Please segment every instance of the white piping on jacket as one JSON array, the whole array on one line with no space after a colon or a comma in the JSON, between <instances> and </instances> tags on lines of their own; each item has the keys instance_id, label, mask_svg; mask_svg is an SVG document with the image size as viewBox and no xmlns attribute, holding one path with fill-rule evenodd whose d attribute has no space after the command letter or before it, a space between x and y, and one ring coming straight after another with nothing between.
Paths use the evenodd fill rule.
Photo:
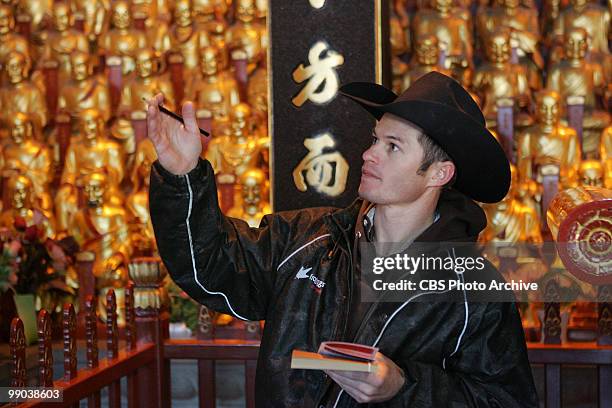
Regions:
<instances>
[{"instance_id":1,"label":"white piping on jacket","mask_svg":"<svg viewBox=\"0 0 612 408\"><path fill-rule=\"evenodd\" d=\"M390 322L401 309L407 304L414 299L422 295L431 294L440 294L445 293L451 291L448 290L440 292L427 292L415 295L402 304L398 309L397 308L387 321L372 346L375 347L381 339L382 335ZM468 316L469 311L465 289L463 289L464 299L465 319L463 328L458 338L458 340L454 350L448 357L450 357L455 354L458 350L462 339L466 331L468 323ZM344 391L342 388L338 395L334 404L333 408L336 408L341 396ZM464 284L464 280L463 273L455 273L460 276L460 278ZM445 366L446 356L442 362L442 366L445 371ZM455 250L452 247L453 253L453 257L456 258Z\"/></svg>"},{"instance_id":2,"label":"white piping on jacket","mask_svg":"<svg viewBox=\"0 0 612 408\"><path fill-rule=\"evenodd\" d=\"M323 238L325 238L331 236L331 234L327 233L315 238L297 249L293 252L280 263L277 268L277 271L291 258L297 253L308 246L317 241Z\"/></svg>"},{"instance_id":3,"label":"white piping on jacket","mask_svg":"<svg viewBox=\"0 0 612 408\"><path fill-rule=\"evenodd\" d=\"M186 224L187 228L190 251L193 272L194 278L196 282L207 294L214 295L221 295L225 300L230 310L234 315L240 319L247 321L249 320L235 312L230 303L227 297L224 293L220 292L212 292L206 289L201 283L198 279L193 247L191 230L190 223L190 219L192 208L193 195L188 174L185 174L189 195L189 202L188 211L186 219Z\"/></svg>"},{"instance_id":4,"label":"white piping on jacket","mask_svg":"<svg viewBox=\"0 0 612 408\"><path fill-rule=\"evenodd\" d=\"M418 297L429 294L440 294L445 293L451 290L445 290L447 291L437 292L438 291L432 292L425 292L415 295L410 298L397 308L387 320L376 339L372 346L373 348L377 345L381 338L384 332L390 323L393 318L410 302ZM342 388L339 393L333 406L333 408L336 408L342 394L343 394L344 390Z\"/></svg>"},{"instance_id":5,"label":"white piping on jacket","mask_svg":"<svg viewBox=\"0 0 612 408\"><path fill-rule=\"evenodd\" d=\"M464 325L462 330L458 338L456 346L454 350L448 357L452 356L458 351L462 338L466 331L468 323L469 315L469 311L466 292L465 290L464 279L463 273L458 273L454 272L459 275L463 285L462 284L464 298L464 302L465 316ZM446 369L445 364L447 356L442 360L442 366L445 371ZM452 247L453 257L456 259L455 249Z\"/></svg>"}]
</instances>

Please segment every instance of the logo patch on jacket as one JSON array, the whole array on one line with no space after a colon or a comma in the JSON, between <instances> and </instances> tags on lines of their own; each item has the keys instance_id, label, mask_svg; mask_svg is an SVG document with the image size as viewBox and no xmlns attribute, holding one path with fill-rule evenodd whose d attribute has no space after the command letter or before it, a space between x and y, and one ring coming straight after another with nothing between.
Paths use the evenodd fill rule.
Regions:
<instances>
[{"instance_id":1,"label":"logo patch on jacket","mask_svg":"<svg viewBox=\"0 0 612 408\"><path fill-rule=\"evenodd\" d=\"M294 279L306 279L310 280L313 285L315 290L318 293L320 293L322 288L325 286L325 282L316 277L314 274L308 274L312 269L312 267L308 268L301 266Z\"/></svg>"}]
</instances>

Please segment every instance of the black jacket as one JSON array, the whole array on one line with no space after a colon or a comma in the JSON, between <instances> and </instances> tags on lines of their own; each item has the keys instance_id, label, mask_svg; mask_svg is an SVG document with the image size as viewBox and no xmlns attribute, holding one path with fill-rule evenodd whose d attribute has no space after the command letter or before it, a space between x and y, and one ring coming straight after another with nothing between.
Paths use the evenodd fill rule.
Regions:
<instances>
[{"instance_id":1,"label":"black jacket","mask_svg":"<svg viewBox=\"0 0 612 408\"><path fill-rule=\"evenodd\" d=\"M373 345L403 369L406 375L406 383L397 395L387 402L371 405L385 407L537 407L538 403L529 363L520 319L514 303L481 303L465 301L440 301L437 295L418 293L400 303L382 302L369 309L354 338L346 338L354 275L359 268L354 264L353 249L361 200L345 209L318 208L272 214L264 217L259 228L250 228L245 222L224 216L219 209L213 172L209 162L201 160L196 168L184 176L171 175L157 161L152 168L150 190L150 211L160 254L174 281L194 299L214 309L244 319L266 321L258 360L256 383L256 403L258 407L351 407L359 405L320 370L291 370L290 358L293 348L315 351L323 340L341 340ZM424 240L473 240L486 223L482 209L461 194L450 190L442 194L438 207L439 219L420 237ZM309 273L309 279L298 279L297 274Z\"/></svg>"}]
</instances>

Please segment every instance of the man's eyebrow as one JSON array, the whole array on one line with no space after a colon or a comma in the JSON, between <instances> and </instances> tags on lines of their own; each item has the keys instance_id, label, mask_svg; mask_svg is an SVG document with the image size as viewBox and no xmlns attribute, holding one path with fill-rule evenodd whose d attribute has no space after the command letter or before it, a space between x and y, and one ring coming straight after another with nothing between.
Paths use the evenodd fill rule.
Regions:
<instances>
[{"instance_id":1,"label":"man's eyebrow","mask_svg":"<svg viewBox=\"0 0 612 408\"><path fill-rule=\"evenodd\" d=\"M381 137L383 137L386 139L387 139L401 143L406 143L406 140L403 138L399 136L393 135L385 135ZM379 138L382 136L378 136L375 130L373 128L372 133L372 135Z\"/></svg>"}]
</instances>

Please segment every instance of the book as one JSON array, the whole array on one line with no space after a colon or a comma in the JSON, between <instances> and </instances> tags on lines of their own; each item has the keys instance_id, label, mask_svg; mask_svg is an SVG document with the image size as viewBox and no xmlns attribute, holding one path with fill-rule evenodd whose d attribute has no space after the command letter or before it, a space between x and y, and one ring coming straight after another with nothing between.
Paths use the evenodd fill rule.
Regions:
<instances>
[{"instance_id":1,"label":"book","mask_svg":"<svg viewBox=\"0 0 612 408\"><path fill-rule=\"evenodd\" d=\"M345 358L358 361L374 361L379 348L360 344L346 342L332 341L327 341L321 343L317 353L332 357Z\"/></svg>"},{"instance_id":2,"label":"book","mask_svg":"<svg viewBox=\"0 0 612 408\"><path fill-rule=\"evenodd\" d=\"M373 372L376 368L374 361L378 348L353 343L339 342L322 342L317 353L300 350L293 350L291 364L291 368L300 369L335 370L367 372Z\"/></svg>"},{"instance_id":3,"label":"book","mask_svg":"<svg viewBox=\"0 0 612 408\"><path fill-rule=\"evenodd\" d=\"M364 362L346 359L328 357L318 353L299 350L293 350L292 354L291 365L291 369L304 369L327 370L357 371L362 372L374 372L376 366L371 362Z\"/></svg>"}]
</instances>

